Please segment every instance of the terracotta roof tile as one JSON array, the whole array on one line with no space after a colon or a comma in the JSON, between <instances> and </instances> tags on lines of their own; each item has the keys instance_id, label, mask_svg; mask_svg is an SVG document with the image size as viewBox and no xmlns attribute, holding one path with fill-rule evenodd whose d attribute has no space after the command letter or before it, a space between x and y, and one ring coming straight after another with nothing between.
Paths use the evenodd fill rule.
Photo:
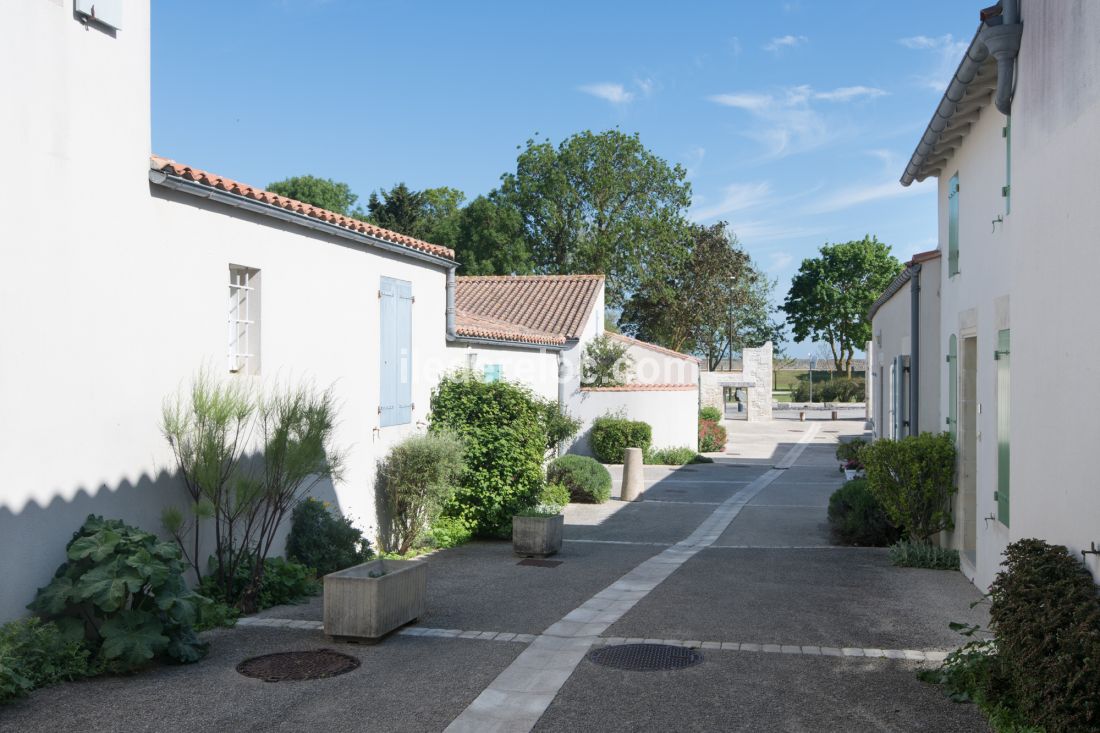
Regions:
<instances>
[{"instance_id":1,"label":"terracotta roof tile","mask_svg":"<svg viewBox=\"0 0 1100 733\"><path fill-rule=\"evenodd\" d=\"M247 185L203 170L183 165L169 159L154 155L150 158L150 165L153 170L194 182L297 213L315 218L360 234L451 260L455 257L453 250L381 228L372 224L265 190Z\"/></svg>"},{"instance_id":2,"label":"terracotta roof tile","mask_svg":"<svg viewBox=\"0 0 1100 733\"><path fill-rule=\"evenodd\" d=\"M466 312L461 310L456 310L456 330L458 335L473 338L518 342L551 346L563 345L567 342L564 336L546 333Z\"/></svg>"},{"instance_id":3,"label":"terracotta roof tile","mask_svg":"<svg viewBox=\"0 0 1100 733\"><path fill-rule=\"evenodd\" d=\"M460 334L474 335L474 331L492 326L500 333L513 333L517 338L505 338L530 343L560 343L579 338L605 279L600 275L541 275L536 276L468 276L456 278L456 323ZM533 340L531 338L553 338L553 342Z\"/></svg>"},{"instance_id":4,"label":"terracotta roof tile","mask_svg":"<svg viewBox=\"0 0 1100 733\"><path fill-rule=\"evenodd\" d=\"M637 383L611 387L582 387L581 392L620 392L643 391L693 391L697 389L697 385L693 384L651 384Z\"/></svg>"},{"instance_id":5,"label":"terracotta roof tile","mask_svg":"<svg viewBox=\"0 0 1100 733\"><path fill-rule=\"evenodd\" d=\"M702 361L699 358L647 342L629 337L622 334L609 331L605 331L606 335L611 338L624 343L667 355L673 357L693 362L698 364Z\"/></svg>"}]
</instances>

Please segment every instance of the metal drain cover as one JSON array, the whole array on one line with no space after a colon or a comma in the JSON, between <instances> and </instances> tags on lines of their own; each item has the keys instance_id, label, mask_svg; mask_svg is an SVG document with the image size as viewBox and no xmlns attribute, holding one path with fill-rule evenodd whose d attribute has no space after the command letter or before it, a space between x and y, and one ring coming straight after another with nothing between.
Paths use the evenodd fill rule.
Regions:
<instances>
[{"instance_id":1,"label":"metal drain cover","mask_svg":"<svg viewBox=\"0 0 1100 733\"><path fill-rule=\"evenodd\" d=\"M319 679L331 677L346 673L358 668L361 664L357 658L328 649L278 653L249 658L237 665L237 671L244 676L261 679L267 682Z\"/></svg>"},{"instance_id":2,"label":"metal drain cover","mask_svg":"<svg viewBox=\"0 0 1100 733\"><path fill-rule=\"evenodd\" d=\"M593 663L618 669L634 671L656 671L680 669L696 665L703 661L703 655L693 649L673 645L639 643L607 646L591 651L588 656Z\"/></svg>"}]
</instances>

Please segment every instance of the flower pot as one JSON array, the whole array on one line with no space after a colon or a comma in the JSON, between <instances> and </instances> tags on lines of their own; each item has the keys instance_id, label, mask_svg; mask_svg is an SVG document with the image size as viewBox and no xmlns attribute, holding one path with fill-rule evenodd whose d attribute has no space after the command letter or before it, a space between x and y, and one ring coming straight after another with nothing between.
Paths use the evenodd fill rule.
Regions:
<instances>
[{"instance_id":1,"label":"flower pot","mask_svg":"<svg viewBox=\"0 0 1100 733\"><path fill-rule=\"evenodd\" d=\"M323 612L324 633L331 638L376 641L391 631L417 619L425 610L427 566L423 561L395 560L374 560L350 568L329 574L324 577ZM377 577L370 576L384 569L385 573Z\"/></svg>"},{"instance_id":2,"label":"flower pot","mask_svg":"<svg viewBox=\"0 0 1100 733\"><path fill-rule=\"evenodd\" d=\"M514 516L512 538L514 551L517 555L545 557L557 553L560 549L562 544L564 521L563 514L548 516Z\"/></svg>"},{"instance_id":3,"label":"flower pot","mask_svg":"<svg viewBox=\"0 0 1100 733\"><path fill-rule=\"evenodd\" d=\"M844 469L845 476L846 480L850 481L858 477L859 471L856 469Z\"/></svg>"}]
</instances>

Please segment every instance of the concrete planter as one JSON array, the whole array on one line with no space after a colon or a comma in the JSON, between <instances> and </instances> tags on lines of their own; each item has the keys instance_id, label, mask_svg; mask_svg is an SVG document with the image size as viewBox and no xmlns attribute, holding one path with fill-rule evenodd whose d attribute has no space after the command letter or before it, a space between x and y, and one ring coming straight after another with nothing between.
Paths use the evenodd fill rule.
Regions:
<instances>
[{"instance_id":1,"label":"concrete planter","mask_svg":"<svg viewBox=\"0 0 1100 733\"><path fill-rule=\"evenodd\" d=\"M417 619L425 610L427 566L422 561L384 560L385 575L370 577L370 573L380 571L384 561L374 560L324 576L323 621L325 634L336 639L377 640L397 628Z\"/></svg>"},{"instance_id":2,"label":"concrete planter","mask_svg":"<svg viewBox=\"0 0 1100 733\"><path fill-rule=\"evenodd\" d=\"M513 531L512 535L514 552L518 555L525 556L538 556L543 557L555 554L561 549L563 535L564 519L563 515L559 514L551 516L513 516Z\"/></svg>"}]
</instances>

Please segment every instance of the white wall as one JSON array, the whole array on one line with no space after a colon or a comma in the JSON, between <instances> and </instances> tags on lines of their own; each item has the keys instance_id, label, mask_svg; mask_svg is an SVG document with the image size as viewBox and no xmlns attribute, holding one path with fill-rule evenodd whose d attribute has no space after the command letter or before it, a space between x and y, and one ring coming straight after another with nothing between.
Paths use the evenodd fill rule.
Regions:
<instances>
[{"instance_id":1,"label":"white wall","mask_svg":"<svg viewBox=\"0 0 1100 733\"><path fill-rule=\"evenodd\" d=\"M688 447L694 450L697 446L698 414L698 395L696 387L690 387L686 390L668 391L649 391L585 390L580 392L570 404L570 411L583 421L582 433L569 451L585 455L592 455L588 440L592 421L611 412L622 412L627 418L648 423L652 429L652 448Z\"/></svg>"},{"instance_id":2,"label":"white wall","mask_svg":"<svg viewBox=\"0 0 1100 733\"><path fill-rule=\"evenodd\" d=\"M495 364L501 365L503 379L525 385L542 398L556 401L558 397L558 375L557 352L543 349L514 347L456 341L447 345L448 369L466 369L472 356L475 372L482 373L485 366Z\"/></svg>"}]
</instances>

